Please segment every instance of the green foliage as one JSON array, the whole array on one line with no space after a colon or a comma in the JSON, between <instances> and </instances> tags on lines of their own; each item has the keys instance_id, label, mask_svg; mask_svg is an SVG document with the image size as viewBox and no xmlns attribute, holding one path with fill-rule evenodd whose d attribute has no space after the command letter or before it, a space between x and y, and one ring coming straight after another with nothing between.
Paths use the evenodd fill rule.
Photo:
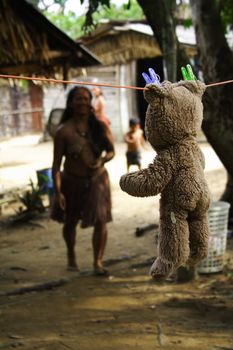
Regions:
<instances>
[{"instance_id":1,"label":"green foliage","mask_svg":"<svg viewBox=\"0 0 233 350\"><path fill-rule=\"evenodd\" d=\"M22 203L26 208L25 211L28 212L36 212L34 211L40 212L40 213L45 211L45 208L42 201L41 194L39 186L36 186L34 185L32 180L30 178L30 183L31 189L27 191L22 195L19 196L19 198Z\"/></svg>"},{"instance_id":2,"label":"green foliage","mask_svg":"<svg viewBox=\"0 0 233 350\"><path fill-rule=\"evenodd\" d=\"M21 91L27 93L28 91L29 82L26 80L19 80L18 83L18 85Z\"/></svg>"},{"instance_id":3,"label":"green foliage","mask_svg":"<svg viewBox=\"0 0 233 350\"><path fill-rule=\"evenodd\" d=\"M65 15L64 12L67 0L52 0L48 6L43 0L27 0L31 3L42 10L46 17L63 31L73 38L76 38L83 35L84 31L89 32L94 29L99 20L104 18L113 20L118 19L124 20L131 19L139 20L145 17L144 16L143 12L137 0L129 0L119 8L109 0L89 0L88 9L85 16L80 16L71 11ZM228 25L233 26L233 0L214 0L218 3L225 29ZM52 13L48 11L49 7L55 4L59 5L59 11ZM176 1L177 8L188 6L187 2L180 1ZM191 17L184 20L184 27L190 27L192 23ZM85 0L74 0L78 2L84 4Z\"/></svg>"},{"instance_id":4,"label":"green foliage","mask_svg":"<svg viewBox=\"0 0 233 350\"><path fill-rule=\"evenodd\" d=\"M110 0L89 0L89 4L88 9L86 14L86 18L84 26L84 30L87 32L92 30L95 26L96 24L93 15L98 12L101 7L105 9L110 8ZM81 4L83 4L85 0L81 0Z\"/></svg>"},{"instance_id":5,"label":"green foliage","mask_svg":"<svg viewBox=\"0 0 233 350\"><path fill-rule=\"evenodd\" d=\"M44 13L46 17L60 29L66 33L69 36L74 39L83 35L84 34L83 27L85 20L85 16L80 16L78 17L74 12L70 11L66 14L62 13L57 13L53 12L53 13L47 11Z\"/></svg>"},{"instance_id":6,"label":"green foliage","mask_svg":"<svg viewBox=\"0 0 233 350\"><path fill-rule=\"evenodd\" d=\"M127 4L120 6L122 7L117 7L117 6L113 4L108 8L102 8L98 14L96 12L95 17L97 21L102 18L105 18L113 20L116 19L122 20L127 19L132 19L136 20L143 19L144 15L141 8L138 4L136 0L132 0L130 8L127 7Z\"/></svg>"},{"instance_id":7,"label":"green foliage","mask_svg":"<svg viewBox=\"0 0 233 350\"><path fill-rule=\"evenodd\" d=\"M101 19L118 20L139 20L144 18L143 12L137 1L138 0L130 0L127 4L123 4L120 8L113 4L111 6L109 1L99 1L93 0L95 1L90 1L89 9L86 15L86 20L84 24L84 31L88 32L92 31L97 24L98 24ZM95 6L93 8L91 4L95 2ZM96 3L99 3L99 5L96 9Z\"/></svg>"},{"instance_id":8,"label":"green foliage","mask_svg":"<svg viewBox=\"0 0 233 350\"><path fill-rule=\"evenodd\" d=\"M129 19L138 20L143 19L144 15L142 10L137 1L138 0L130 0L125 4L119 7L114 4L111 4L111 0L89 0L89 7L85 16L77 14L71 11L65 14L64 12L65 4L67 0L53 0L53 4L60 4L60 9L56 12L48 11L49 6L46 7L41 0L30 0L30 2L41 9L46 17L54 24L72 38L75 39L82 36L87 32L91 32L99 22L101 19L120 20L131 20ZM83 4L85 0L80 0L80 3ZM77 6L78 8L78 0L77 1Z\"/></svg>"},{"instance_id":9,"label":"green foliage","mask_svg":"<svg viewBox=\"0 0 233 350\"><path fill-rule=\"evenodd\" d=\"M226 30L227 26L233 26L233 0L224 0L223 2L222 0L220 7L221 5L221 17L225 28Z\"/></svg>"},{"instance_id":10,"label":"green foliage","mask_svg":"<svg viewBox=\"0 0 233 350\"><path fill-rule=\"evenodd\" d=\"M191 18L186 18L188 19L184 19L183 24L185 28L190 28L193 24L193 23Z\"/></svg>"}]
</instances>

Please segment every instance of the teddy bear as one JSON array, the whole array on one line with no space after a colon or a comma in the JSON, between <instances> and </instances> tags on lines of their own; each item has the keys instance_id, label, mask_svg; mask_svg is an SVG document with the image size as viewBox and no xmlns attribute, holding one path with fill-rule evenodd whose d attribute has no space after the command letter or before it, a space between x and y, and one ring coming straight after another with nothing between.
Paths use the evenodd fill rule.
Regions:
<instances>
[{"instance_id":1,"label":"teddy bear","mask_svg":"<svg viewBox=\"0 0 233 350\"><path fill-rule=\"evenodd\" d=\"M210 203L210 193L204 175L204 157L197 143L196 136L201 127L203 116L202 96L206 88L205 84L198 80L182 80L176 83L165 81L161 84L157 82L145 85L144 96L148 104L145 121L145 128L146 138L157 153L153 161L147 168L123 175L120 179L120 186L122 190L135 197L141 197L154 196L160 194L160 211L158 254L150 270L152 277L158 279L166 278L176 271L178 267L186 265L195 265L207 256L208 248L208 239L209 235L208 220L208 210Z\"/></svg>"}]
</instances>

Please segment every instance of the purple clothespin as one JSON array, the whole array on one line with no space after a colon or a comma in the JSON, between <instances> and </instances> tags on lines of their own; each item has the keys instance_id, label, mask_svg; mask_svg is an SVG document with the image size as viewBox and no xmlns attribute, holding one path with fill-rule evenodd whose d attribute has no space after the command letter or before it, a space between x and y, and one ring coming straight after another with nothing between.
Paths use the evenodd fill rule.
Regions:
<instances>
[{"instance_id":1,"label":"purple clothespin","mask_svg":"<svg viewBox=\"0 0 233 350\"><path fill-rule=\"evenodd\" d=\"M153 68L150 68L148 69L149 75L147 73L143 72L142 75L147 85L148 84L154 83L157 84L159 86L161 86L160 79L159 75L156 74Z\"/></svg>"}]
</instances>

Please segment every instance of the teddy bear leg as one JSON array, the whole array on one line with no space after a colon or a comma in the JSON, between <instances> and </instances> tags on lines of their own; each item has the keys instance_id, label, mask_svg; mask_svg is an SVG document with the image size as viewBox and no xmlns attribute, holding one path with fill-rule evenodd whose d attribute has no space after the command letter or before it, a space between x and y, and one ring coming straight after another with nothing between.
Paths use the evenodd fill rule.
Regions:
<instances>
[{"instance_id":1,"label":"teddy bear leg","mask_svg":"<svg viewBox=\"0 0 233 350\"><path fill-rule=\"evenodd\" d=\"M189 230L187 220L186 221L187 214L183 213L176 213L172 211L160 220L160 231L158 252L158 256L150 269L150 273L154 279L159 279L166 278L172 273L180 266L185 264L189 256Z\"/></svg>"},{"instance_id":2,"label":"teddy bear leg","mask_svg":"<svg viewBox=\"0 0 233 350\"><path fill-rule=\"evenodd\" d=\"M189 220L189 227L190 235L189 239L190 243L190 256L187 263L190 265L194 265L196 264L206 257L208 252L208 240L209 236L208 219L207 214L203 216L191 217Z\"/></svg>"}]
</instances>

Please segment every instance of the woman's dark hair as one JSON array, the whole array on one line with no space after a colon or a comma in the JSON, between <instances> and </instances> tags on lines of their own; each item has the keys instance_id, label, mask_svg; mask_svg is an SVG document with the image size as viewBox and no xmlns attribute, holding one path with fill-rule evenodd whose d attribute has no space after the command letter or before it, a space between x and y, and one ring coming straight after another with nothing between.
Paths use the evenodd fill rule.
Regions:
<instances>
[{"instance_id":1,"label":"woman's dark hair","mask_svg":"<svg viewBox=\"0 0 233 350\"><path fill-rule=\"evenodd\" d=\"M89 131L90 129L92 139L93 141L94 151L97 157L101 154L103 150L110 150L113 148L108 139L106 136L105 130L103 124L96 118L93 107L92 109L91 107L90 113L88 119ZM87 91L90 97L90 102L92 99L92 95L91 91L87 88L82 86L76 86L70 90L68 95L67 97L66 106L59 124L62 124L66 122L73 117L71 105L71 103L76 93L77 93L84 90Z\"/></svg>"}]
</instances>

